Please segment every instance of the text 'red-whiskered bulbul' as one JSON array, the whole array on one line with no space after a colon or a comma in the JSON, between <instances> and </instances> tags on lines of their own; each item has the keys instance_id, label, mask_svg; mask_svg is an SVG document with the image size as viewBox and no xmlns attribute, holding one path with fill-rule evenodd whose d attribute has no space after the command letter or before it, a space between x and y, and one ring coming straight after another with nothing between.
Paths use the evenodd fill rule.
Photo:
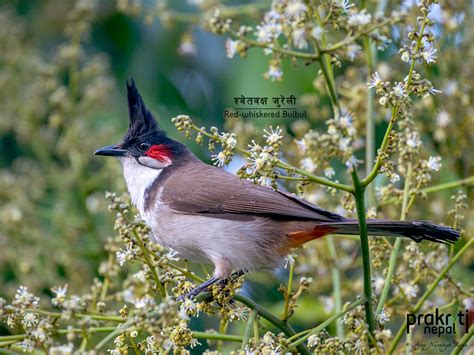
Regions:
<instances>
[{"instance_id":1,"label":"text 'red-whiskered bulbul'","mask_svg":"<svg viewBox=\"0 0 474 355\"><path fill-rule=\"evenodd\" d=\"M99 149L94 154L119 157L130 196L132 201L151 230L152 238L160 244L173 249L182 257L190 260L214 265L214 276L191 292L188 297L194 296L218 280L226 279L234 272L238 275L250 271L275 268L291 250L305 243L331 233L357 235L359 231L358 222L324 210L317 206L288 193L253 184L221 169L204 163L182 144L168 137L158 126L153 116L147 109L132 79L127 82L128 103L130 123L128 131L120 144ZM424 240L448 244L456 242L460 234L451 228L435 225L427 221L400 221L370 218L367 222L369 235L401 237L407 237L417 242Z\"/></svg>"}]
</instances>

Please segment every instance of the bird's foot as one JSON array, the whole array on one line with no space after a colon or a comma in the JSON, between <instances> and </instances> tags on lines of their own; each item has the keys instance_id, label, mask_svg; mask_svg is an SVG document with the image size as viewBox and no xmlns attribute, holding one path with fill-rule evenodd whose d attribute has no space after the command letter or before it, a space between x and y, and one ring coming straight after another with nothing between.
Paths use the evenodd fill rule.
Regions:
<instances>
[{"instance_id":1,"label":"bird's foot","mask_svg":"<svg viewBox=\"0 0 474 355\"><path fill-rule=\"evenodd\" d=\"M232 273L230 277L222 278L218 278L214 276L185 294L182 295L177 298L177 301L180 302L184 301L186 299L191 299L197 296L201 293L207 291L210 286L217 282L220 287L224 287L228 282L236 280L239 277L245 274L245 271L242 270Z\"/></svg>"},{"instance_id":2,"label":"bird's foot","mask_svg":"<svg viewBox=\"0 0 474 355\"><path fill-rule=\"evenodd\" d=\"M182 295L177 298L177 301L180 302L184 300L185 299L191 299L195 297L201 293L207 290L209 286L210 286L216 282L217 282L221 279L214 276L204 282L185 294Z\"/></svg>"}]
</instances>

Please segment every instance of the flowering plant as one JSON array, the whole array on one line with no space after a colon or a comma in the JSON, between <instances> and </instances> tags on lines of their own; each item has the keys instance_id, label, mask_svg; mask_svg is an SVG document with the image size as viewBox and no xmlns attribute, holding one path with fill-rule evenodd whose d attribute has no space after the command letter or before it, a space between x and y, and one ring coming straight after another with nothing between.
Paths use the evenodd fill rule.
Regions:
<instances>
[{"instance_id":1,"label":"flowering plant","mask_svg":"<svg viewBox=\"0 0 474 355\"><path fill-rule=\"evenodd\" d=\"M177 115L171 120L178 130L201 146L206 140L212 163L222 168L241 158L248 159L236 173L242 178L278 189L284 185L312 202L334 206L338 213L359 218L360 237L339 236L312 243L295 256L288 256L284 271L288 277L281 283L278 307L265 307L247 294L242 279L214 286L194 299L176 300L206 278L207 270L202 271L149 239L147 227L137 216L127 197L108 192L109 209L115 217L115 235L108 238L92 284L73 271L83 259L65 263L63 273L71 278L44 291L47 279L35 283L36 265L29 260L18 262L15 251L6 252L7 262L35 277L21 276L23 285L7 281L11 301L0 298L0 334L0 347L25 351L38 350L54 354L109 352L113 354L134 353L190 352L279 353L283 352L318 353L396 353L408 326L403 316L440 308L453 311L461 306L472 307L473 288L461 281L472 265L473 239L462 229L467 206L466 186L473 185L472 161L465 158L470 136L469 128L472 84L455 80L451 73L471 73L473 62L466 63L439 47L462 46L472 55L470 32L462 29L461 23L473 11L467 5L437 4L436 0L404 1L401 6L388 7L387 1L355 4L347 0L301 1L278 0L230 6L214 1L192 1L195 11L181 12L158 0L152 7L138 0L117 0L117 10L152 26L155 20L166 26L196 26L226 39L222 49L230 60L246 59L256 50L264 56L267 66L260 75L276 85L309 66L313 72L312 88L300 98L310 117L259 129L258 123L227 120L225 129L202 127L187 115ZM102 183L118 174L115 166L91 179L84 178L96 167L89 165L77 142L95 142L89 131L97 128L110 135L109 130L91 124L86 115L99 109L113 83L105 58L88 54L85 46L101 2L80 0L69 11L65 27L65 42L58 47L55 62L45 61L39 50L32 50L21 38L26 33L8 11L1 11L0 45L9 49L0 85L32 99L27 108L22 102L5 102L1 109L6 119L1 125L15 141L31 147L34 154L30 160L17 159L13 167L1 171L2 198L0 243L4 235L42 236L41 221L54 220L53 231L78 249L79 225L88 225L87 233L102 235L93 215L105 202L98 195ZM407 219L411 214L439 220L463 231L461 241L456 246L424 245L388 239L368 240L366 219L385 216ZM38 211L51 194L58 197L73 189L78 190L77 220L71 220L70 230L60 222L65 213L59 205L44 220ZM197 56L198 47L191 31L185 31L176 50L180 56ZM304 323L298 311L310 299L321 314ZM465 334L457 333L454 353L459 352L473 336L473 328ZM219 330L195 327L193 322L207 314ZM432 197L457 188L449 202ZM435 183L445 169L451 170L449 182ZM33 260L42 260L46 254L43 250L33 253ZM45 146L32 138L36 133L49 144ZM429 201L431 210L414 208ZM17 74L34 78L27 85ZM406 344L412 346L415 339L407 335ZM58 177L58 170L66 167L65 176ZM15 125L17 114L23 118L22 124ZM34 216L27 222L22 218L24 213ZM52 263L47 272L55 275ZM376 132L383 132L378 143ZM32 177L39 177L31 187Z\"/></svg>"}]
</instances>

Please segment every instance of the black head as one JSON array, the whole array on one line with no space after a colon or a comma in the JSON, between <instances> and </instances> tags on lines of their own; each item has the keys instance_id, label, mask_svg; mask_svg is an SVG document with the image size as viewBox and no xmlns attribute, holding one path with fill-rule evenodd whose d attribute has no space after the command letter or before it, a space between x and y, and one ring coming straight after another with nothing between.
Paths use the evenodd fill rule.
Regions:
<instances>
[{"instance_id":1,"label":"black head","mask_svg":"<svg viewBox=\"0 0 474 355\"><path fill-rule=\"evenodd\" d=\"M129 128L121 143L117 145L103 147L94 152L95 155L122 157L131 157L136 159L140 164L152 167L159 167L165 163L169 164L174 153L178 150L176 145L181 145L167 137L164 131L160 130L155 119L152 114L146 107L142 98L132 78L127 81L127 92L129 115Z\"/></svg>"}]
</instances>

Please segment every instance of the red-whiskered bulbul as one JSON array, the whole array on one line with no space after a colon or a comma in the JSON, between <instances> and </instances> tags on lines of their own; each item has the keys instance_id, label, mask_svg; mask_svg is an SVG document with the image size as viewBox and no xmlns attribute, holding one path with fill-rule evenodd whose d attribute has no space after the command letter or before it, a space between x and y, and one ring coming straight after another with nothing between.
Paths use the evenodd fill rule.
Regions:
<instances>
[{"instance_id":1,"label":"red-whiskered bulbul","mask_svg":"<svg viewBox=\"0 0 474 355\"><path fill-rule=\"evenodd\" d=\"M190 260L214 265L214 276L187 296L194 296L216 281L229 277L234 270L239 274L249 271L275 268L283 258L294 248L330 233L359 235L358 221L332 213L291 194L251 183L221 169L204 163L182 144L168 137L158 126L153 116L147 109L132 79L128 79L127 86L129 117L130 121L128 131L120 144L99 149L93 154L119 157L122 164L125 179L132 201L151 230L152 238L164 247L172 248L182 257ZM459 233L451 228L435 225L427 221L400 221L369 218L367 222L369 235L401 237L407 237L417 242L424 240L443 243L455 243L459 237Z\"/></svg>"}]
</instances>

